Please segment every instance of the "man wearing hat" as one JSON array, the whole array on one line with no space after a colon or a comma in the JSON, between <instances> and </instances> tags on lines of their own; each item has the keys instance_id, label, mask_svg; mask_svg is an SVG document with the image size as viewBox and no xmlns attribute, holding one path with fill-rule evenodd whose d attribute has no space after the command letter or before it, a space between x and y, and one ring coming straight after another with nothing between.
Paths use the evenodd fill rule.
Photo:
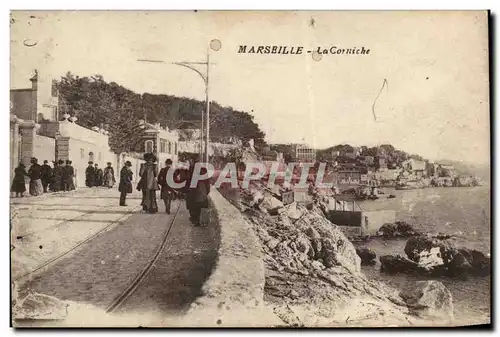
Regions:
<instances>
[{"instance_id":1,"label":"man wearing hat","mask_svg":"<svg viewBox=\"0 0 500 337\"><path fill-rule=\"evenodd\" d=\"M85 183L87 187L92 187L96 184L94 184L95 178L95 170L92 161L89 161L88 164L89 165L86 170L86 179Z\"/></svg>"},{"instance_id":2,"label":"man wearing hat","mask_svg":"<svg viewBox=\"0 0 500 337\"><path fill-rule=\"evenodd\" d=\"M95 168L94 169L95 175L94 186L98 186L98 187L103 185L103 170L99 168L98 164L95 164Z\"/></svg>"},{"instance_id":3,"label":"man wearing hat","mask_svg":"<svg viewBox=\"0 0 500 337\"><path fill-rule=\"evenodd\" d=\"M42 169L41 165L38 164L38 162L37 158L32 157L30 161L31 165L30 170L29 168L28 174L30 178L29 191L30 195L35 196L37 196L43 194L43 188L41 180L42 174Z\"/></svg>"},{"instance_id":4,"label":"man wearing hat","mask_svg":"<svg viewBox=\"0 0 500 337\"><path fill-rule=\"evenodd\" d=\"M47 193L48 189L48 187L52 179L52 168L48 164L48 160L44 160L44 164L42 166L42 174L41 178L42 182L43 190L44 193Z\"/></svg>"},{"instance_id":5,"label":"man wearing hat","mask_svg":"<svg viewBox=\"0 0 500 337\"><path fill-rule=\"evenodd\" d=\"M53 161L53 165L52 174L50 185L49 187L51 192L56 192L60 190L60 186L58 185L58 181L61 174L61 171L59 165L57 161Z\"/></svg>"},{"instance_id":6,"label":"man wearing hat","mask_svg":"<svg viewBox=\"0 0 500 337\"><path fill-rule=\"evenodd\" d=\"M74 169L72 166L72 161L70 160L66 160L65 173L65 179L64 181L65 185L65 189L66 191L70 191L75 190L74 180Z\"/></svg>"},{"instance_id":7,"label":"man wearing hat","mask_svg":"<svg viewBox=\"0 0 500 337\"><path fill-rule=\"evenodd\" d=\"M64 160L61 160L59 161L60 165L59 165L61 168L61 190L64 191L68 191L68 185L67 183L68 179L68 175L69 173L66 165ZM67 161L66 162L67 164Z\"/></svg>"},{"instance_id":8,"label":"man wearing hat","mask_svg":"<svg viewBox=\"0 0 500 337\"><path fill-rule=\"evenodd\" d=\"M126 203L126 198L127 194L132 193L132 180L133 174L130 168L132 165L130 161L126 161L123 168L121 169L120 174L120 179L119 186L118 190L120 191L120 201L119 205L122 206L127 206Z\"/></svg>"}]
</instances>

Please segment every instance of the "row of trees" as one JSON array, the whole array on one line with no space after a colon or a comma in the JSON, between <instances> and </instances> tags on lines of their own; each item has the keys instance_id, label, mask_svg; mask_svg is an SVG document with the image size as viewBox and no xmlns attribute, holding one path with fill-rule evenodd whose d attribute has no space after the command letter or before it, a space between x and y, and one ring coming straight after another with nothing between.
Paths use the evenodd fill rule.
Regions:
<instances>
[{"instance_id":1,"label":"row of trees","mask_svg":"<svg viewBox=\"0 0 500 337\"><path fill-rule=\"evenodd\" d=\"M146 93L140 95L114 82L108 83L99 75L88 77L78 77L68 72L57 84L60 102L60 111L78 117L78 124L88 128L95 126L103 127L110 132L110 147L116 153L135 151L139 148L144 130L140 128L139 120L145 119L150 123L158 123L171 129L186 128L200 128L201 115L205 108L205 102L193 99L168 95L157 95ZM260 148L265 145L264 134L255 122L251 114L228 107L224 107L215 102L211 102L210 131L212 142L222 141L230 137L237 137L245 141L254 139L256 147Z\"/></svg>"}]
</instances>

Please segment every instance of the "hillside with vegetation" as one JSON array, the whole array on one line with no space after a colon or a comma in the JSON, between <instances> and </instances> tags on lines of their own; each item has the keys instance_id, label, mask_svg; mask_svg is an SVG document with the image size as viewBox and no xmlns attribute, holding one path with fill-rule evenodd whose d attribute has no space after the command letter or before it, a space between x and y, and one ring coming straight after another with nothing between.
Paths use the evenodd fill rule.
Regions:
<instances>
[{"instance_id":1,"label":"hillside with vegetation","mask_svg":"<svg viewBox=\"0 0 500 337\"><path fill-rule=\"evenodd\" d=\"M77 124L89 128L97 126L107 129L110 133L110 147L116 153L136 151L144 131L140 128L139 121L144 119L153 124L158 123L171 129L200 128L201 114L205 107L205 102L183 97L162 94L160 95L145 93L141 95L114 82L106 82L102 76L98 75L87 77L81 77L68 73L57 84L59 95L61 115L67 113L78 118ZM224 106L212 101L210 108L210 130L211 140L215 142L226 140L231 137L237 137L244 141L254 139L256 148L261 148L265 143L265 134L254 121L254 117L249 113Z\"/></svg>"}]
</instances>

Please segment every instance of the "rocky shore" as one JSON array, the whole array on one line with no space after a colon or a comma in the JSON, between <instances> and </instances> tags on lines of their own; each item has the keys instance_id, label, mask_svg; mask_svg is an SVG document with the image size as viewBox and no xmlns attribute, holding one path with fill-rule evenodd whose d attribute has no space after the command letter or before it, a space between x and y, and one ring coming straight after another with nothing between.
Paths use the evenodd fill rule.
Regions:
<instances>
[{"instance_id":1,"label":"rocky shore","mask_svg":"<svg viewBox=\"0 0 500 337\"><path fill-rule=\"evenodd\" d=\"M265 265L265 302L286 326L448 326L457 324L453 319L453 303L450 292L438 281L422 281L408 289L394 289L381 282L368 279L361 270L361 264L373 264L376 257L375 253L369 250L355 247L339 228L327 219L320 200L304 205L294 203L285 205L273 194L257 184L252 189L240 191L234 194L231 201L242 213L246 219L253 227L261 242ZM409 232L407 226L399 222L386 231L395 234L403 234Z\"/></svg>"}]
</instances>

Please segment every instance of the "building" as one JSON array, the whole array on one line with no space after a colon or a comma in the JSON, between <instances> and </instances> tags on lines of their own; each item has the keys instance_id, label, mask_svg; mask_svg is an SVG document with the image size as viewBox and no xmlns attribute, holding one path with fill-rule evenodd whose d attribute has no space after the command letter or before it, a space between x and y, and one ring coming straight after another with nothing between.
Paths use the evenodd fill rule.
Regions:
<instances>
[{"instance_id":1,"label":"building","mask_svg":"<svg viewBox=\"0 0 500 337\"><path fill-rule=\"evenodd\" d=\"M26 167L30 167L30 157L36 157L40 160L54 160L55 138L43 135L39 122L44 121L56 121L59 119L58 112L58 106L57 89L53 80L40 76L35 69L35 74L29 79L31 83L31 88L15 89L10 89L10 145L11 159L10 164L12 173L16 167L21 161Z\"/></svg>"},{"instance_id":2,"label":"building","mask_svg":"<svg viewBox=\"0 0 500 337\"><path fill-rule=\"evenodd\" d=\"M337 174L337 184L357 185L361 184L362 179L362 175L359 169L346 169L342 170L339 170Z\"/></svg>"},{"instance_id":3,"label":"building","mask_svg":"<svg viewBox=\"0 0 500 337\"><path fill-rule=\"evenodd\" d=\"M435 170L435 176L440 177L447 177L454 178L458 175L453 165L437 164L437 166Z\"/></svg>"},{"instance_id":4,"label":"building","mask_svg":"<svg viewBox=\"0 0 500 337\"><path fill-rule=\"evenodd\" d=\"M360 154L361 153L360 148L356 147L350 147L346 146L343 150L339 152L339 154L341 157L345 157L351 159L356 159Z\"/></svg>"},{"instance_id":5,"label":"building","mask_svg":"<svg viewBox=\"0 0 500 337\"><path fill-rule=\"evenodd\" d=\"M294 154L294 160L297 162L316 162L316 150L312 148L305 144L293 144L292 147Z\"/></svg>"},{"instance_id":6,"label":"building","mask_svg":"<svg viewBox=\"0 0 500 337\"><path fill-rule=\"evenodd\" d=\"M137 154L152 153L157 157L159 168L164 167L166 159L170 159L174 162L178 162L179 144L179 136L176 130L172 131L165 127L161 127L159 123L155 124L151 124L141 120L141 124L145 126L145 133L143 145Z\"/></svg>"},{"instance_id":7,"label":"building","mask_svg":"<svg viewBox=\"0 0 500 337\"><path fill-rule=\"evenodd\" d=\"M52 79L40 76L36 70L34 76L30 78L31 84L31 88L14 89L10 90L10 101L12 105L11 113L23 120L31 120L37 123L41 122L43 120L56 121L60 119L59 112L59 104L56 83L56 81Z\"/></svg>"},{"instance_id":8,"label":"building","mask_svg":"<svg viewBox=\"0 0 500 337\"><path fill-rule=\"evenodd\" d=\"M388 168L387 164L387 160L385 156L380 156L376 159L378 160L379 171L386 171Z\"/></svg>"},{"instance_id":9,"label":"building","mask_svg":"<svg viewBox=\"0 0 500 337\"><path fill-rule=\"evenodd\" d=\"M364 165L367 166L373 166L375 162L375 158L372 156L367 155L365 156L360 156L359 158L359 162Z\"/></svg>"},{"instance_id":10,"label":"building","mask_svg":"<svg viewBox=\"0 0 500 337\"><path fill-rule=\"evenodd\" d=\"M414 178L420 179L427 176L428 170L426 162L412 158L410 158L402 163L402 169L410 173L416 177Z\"/></svg>"},{"instance_id":11,"label":"building","mask_svg":"<svg viewBox=\"0 0 500 337\"><path fill-rule=\"evenodd\" d=\"M29 170L31 157L36 157L41 165L45 159L51 163L55 160L71 160L75 171L75 183L78 188L85 185L85 171L89 161L94 162L103 167L110 161L115 169L115 178L120 179L117 175L122 165L124 160L130 160L133 165L134 179L137 179L140 159L129 156L119 156L113 153L109 146L107 131L96 126L91 130L76 124L77 118L65 114L60 116L57 88L54 81L48 78L43 78L36 71L34 76L30 78L32 89L13 89L10 93L11 100L10 131L11 173L21 161Z\"/></svg>"}]
</instances>

